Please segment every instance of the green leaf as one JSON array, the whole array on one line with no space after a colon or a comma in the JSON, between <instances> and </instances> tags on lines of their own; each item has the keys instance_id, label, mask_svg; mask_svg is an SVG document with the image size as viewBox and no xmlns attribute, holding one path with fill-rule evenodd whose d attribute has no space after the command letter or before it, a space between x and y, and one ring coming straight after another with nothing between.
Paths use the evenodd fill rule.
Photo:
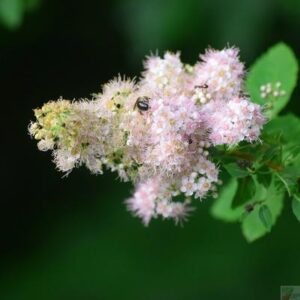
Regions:
<instances>
[{"instance_id":1,"label":"green leaf","mask_svg":"<svg viewBox=\"0 0 300 300\"><path fill-rule=\"evenodd\" d=\"M255 184L255 193L254 197L253 197L255 201L261 201L265 199L268 195L268 189L272 189L273 187L273 177L271 178L271 182L267 188L264 183L259 181L257 176L253 176L253 180Z\"/></svg>"},{"instance_id":2,"label":"green leaf","mask_svg":"<svg viewBox=\"0 0 300 300\"><path fill-rule=\"evenodd\" d=\"M246 82L247 89L253 101L262 105L267 104L267 99L262 98L261 95L260 87L270 82L273 86L278 82L282 83L280 89L285 91L285 95L279 97L274 100L272 109L267 112L268 117L272 118L278 114L287 104L296 85L297 80L298 66L296 58L292 50L284 43L279 43L274 46L259 58L250 69Z\"/></svg>"},{"instance_id":3,"label":"green leaf","mask_svg":"<svg viewBox=\"0 0 300 300\"><path fill-rule=\"evenodd\" d=\"M293 198L292 203L292 209L294 214L300 223L300 203L299 199L295 198Z\"/></svg>"},{"instance_id":4,"label":"green leaf","mask_svg":"<svg viewBox=\"0 0 300 300\"><path fill-rule=\"evenodd\" d=\"M270 212L272 219L270 228L274 225L283 208L284 192L276 188L274 177L271 184L271 186L267 189L261 189L260 194L257 200L264 200L263 205L267 206ZM262 221L259 213L261 205L256 205L253 211L248 214L242 221L242 230L243 234L248 242L252 242L257 239L265 235L269 230ZM268 227L271 219L267 217ZM260 198L264 196L264 199Z\"/></svg>"},{"instance_id":5,"label":"green leaf","mask_svg":"<svg viewBox=\"0 0 300 300\"><path fill-rule=\"evenodd\" d=\"M283 148L284 150L283 157L283 161L284 161L286 165L292 165L300 169L300 143L296 144L287 145Z\"/></svg>"},{"instance_id":6,"label":"green leaf","mask_svg":"<svg viewBox=\"0 0 300 300\"><path fill-rule=\"evenodd\" d=\"M270 146L266 151L263 156L262 159L264 162L275 161L279 163L280 161L281 163L282 153L282 146L280 145L270 145Z\"/></svg>"},{"instance_id":7,"label":"green leaf","mask_svg":"<svg viewBox=\"0 0 300 300\"><path fill-rule=\"evenodd\" d=\"M258 172L256 176L259 183L263 185L266 189L267 188L270 186L272 179L273 174L270 172L267 166L262 166L264 167L260 168L260 172ZM263 173L260 173L261 172Z\"/></svg>"},{"instance_id":8,"label":"green leaf","mask_svg":"<svg viewBox=\"0 0 300 300\"><path fill-rule=\"evenodd\" d=\"M262 205L261 207L260 205L259 211L258 213L261 221L268 231L270 231L272 226L272 215L270 211L270 210L267 205Z\"/></svg>"},{"instance_id":9,"label":"green leaf","mask_svg":"<svg viewBox=\"0 0 300 300\"><path fill-rule=\"evenodd\" d=\"M21 22L22 22L24 10L24 4L23 0L0 0L0 18L3 24L5 25L9 28L14 29L20 26Z\"/></svg>"},{"instance_id":10,"label":"green leaf","mask_svg":"<svg viewBox=\"0 0 300 300\"><path fill-rule=\"evenodd\" d=\"M265 132L267 132L269 136L272 135L280 134L281 138L281 155L277 155L270 157L273 163L278 163L281 167L281 171L280 169L275 173L278 179L280 180L290 196L298 192L299 188L300 168L300 143L299 139L300 133L300 119L290 113L289 115L278 117L273 120L266 125ZM276 159L281 156L280 160ZM273 146L274 150L277 146ZM266 157L264 161L267 161Z\"/></svg>"},{"instance_id":11,"label":"green leaf","mask_svg":"<svg viewBox=\"0 0 300 300\"><path fill-rule=\"evenodd\" d=\"M248 202L252 199L256 192L256 185L251 176L246 176L248 177L240 178L238 180L238 187L233 199L232 204L232 208L237 207L244 204Z\"/></svg>"},{"instance_id":12,"label":"green leaf","mask_svg":"<svg viewBox=\"0 0 300 300\"><path fill-rule=\"evenodd\" d=\"M246 170L241 168L238 164L233 162L234 163L229 163L224 165L224 167L227 171L232 177L240 178L248 176L249 172Z\"/></svg>"},{"instance_id":13,"label":"green leaf","mask_svg":"<svg viewBox=\"0 0 300 300\"><path fill-rule=\"evenodd\" d=\"M244 211L244 207L238 207L234 209L232 208L232 204L233 200L238 188L238 183L237 179L233 178L231 178L229 182L225 185L222 188L217 199L214 202L211 209L211 213L215 218L223 220L229 222L234 222L239 220Z\"/></svg>"},{"instance_id":14,"label":"green leaf","mask_svg":"<svg viewBox=\"0 0 300 300\"><path fill-rule=\"evenodd\" d=\"M294 166L287 166L289 167L285 167L283 171L279 173L276 173L276 176L280 179L289 195L290 196L298 192L298 188L299 184L298 181L300 177L300 170L298 167Z\"/></svg>"},{"instance_id":15,"label":"green leaf","mask_svg":"<svg viewBox=\"0 0 300 300\"><path fill-rule=\"evenodd\" d=\"M295 200L298 200L296 201L300 202L300 194L297 193L293 195Z\"/></svg>"},{"instance_id":16,"label":"green leaf","mask_svg":"<svg viewBox=\"0 0 300 300\"><path fill-rule=\"evenodd\" d=\"M300 119L296 116L292 114L288 114L286 115L277 117L269 122L264 126L264 133L266 133L269 135L279 135L283 138L283 143L296 143L300 144L299 138L300 136Z\"/></svg>"},{"instance_id":17,"label":"green leaf","mask_svg":"<svg viewBox=\"0 0 300 300\"><path fill-rule=\"evenodd\" d=\"M257 177L253 176L253 181L255 184L255 195L250 199L248 199L247 204L243 204L233 208L233 202L237 194L239 187L238 179L232 177L230 180L221 190L218 199L216 199L211 209L211 213L215 218L230 222L242 221L242 232L249 243L261 237L270 231L270 229L275 223L281 212L283 206L284 192L283 190L279 190L275 184L275 178L272 176L271 185L267 188L257 180ZM248 213L246 207L249 204L252 208ZM263 209L260 213L260 208L266 206L268 207Z\"/></svg>"},{"instance_id":18,"label":"green leaf","mask_svg":"<svg viewBox=\"0 0 300 300\"><path fill-rule=\"evenodd\" d=\"M235 222L240 221L242 216L245 214L246 210L245 208L246 204L259 200L263 199L266 195L266 189L263 185L258 183L256 179L254 180L252 179L256 177L252 177L248 176L241 179L231 178L229 182L225 185L222 188L217 199L215 200L213 205L211 209L211 213L215 218L230 222Z\"/></svg>"}]
</instances>

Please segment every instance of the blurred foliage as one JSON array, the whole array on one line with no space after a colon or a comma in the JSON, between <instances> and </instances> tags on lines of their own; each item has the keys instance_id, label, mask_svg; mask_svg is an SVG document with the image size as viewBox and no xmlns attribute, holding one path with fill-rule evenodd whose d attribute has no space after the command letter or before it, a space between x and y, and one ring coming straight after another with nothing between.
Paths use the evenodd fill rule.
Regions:
<instances>
[{"instance_id":1,"label":"blurred foliage","mask_svg":"<svg viewBox=\"0 0 300 300\"><path fill-rule=\"evenodd\" d=\"M3 25L10 29L15 29L21 26L25 13L30 12L37 8L41 0L0 0L0 20Z\"/></svg>"},{"instance_id":2,"label":"blurred foliage","mask_svg":"<svg viewBox=\"0 0 300 300\"><path fill-rule=\"evenodd\" d=\"M124 26L124 31L131 43L128 55L131 61L139 61L150 51L162 50L167 48L173 50L181 50L184 57L193 57L192 61L200 50L210 45L215 48L223 48L225 44L236 45L242 49L242 56L254 58L258 46L265 41L272 27L278 13L292 8L283 0L254 0L250 1L246 0L233 0L229 1L215 0L186 0L183 5L182 0L168 0L164 1L154 0L150 1L146 0L131 0L127 1L120 1L119 20ZM300 15L300 2L294 1L293 5L296 9L292 13Z\"/></svg>"},{"instance_id":3,"label":"blurred foliage","mask_svg":"<svg viewBox=\"0 0 300 300\"><path fill-rule=\"evenodd\" d=\"M271 45L282 40L289 44L299 58L300 1L296 0L196 0L179 1L137 0L89 1L43 0L37 13L29 14L24 1L0 0L1 20L0 77L2 85L2 119L11 130L3 130L5 144L1 219L1 263L0 300L49 300L153 299L157 300L202 299L275 299L279 297L280 285L299 283L300 262L297 258L300 250L298 218L292 218L287 204L271 235L250 245L243 239L237 226L213 220L209 214L210 201L199 203L199 208L184 228L175 227L172 223L158 221L146 229L126 211L122 201L129 196L130 186L117 183L111 175L92 177L83 170L78 170L63 180L49 165L49 156L37 153L34 143L29 140L24 128L32 117L32 108L40 105L47 99L55 99L62 95L70 98L98 91L101 84L117 74L137 74L141 68L141 59L152 51L181 50L185 61L195 61L199 52L203 52L207 45L222 48L227 43L240 47L242 59L249 64ZM285 110L300 114L298 88ZM7 14L14 17L12 23L21 25L8 27L2 16ZM284 121L269 125L290 128ZM294 202L293 211L299 217L299 205ZM6 9L15 3L15 12ZM300 135L291 132L296 141ZM11 32L8 28L18 29Z\"/></svg>"}]
</instances>

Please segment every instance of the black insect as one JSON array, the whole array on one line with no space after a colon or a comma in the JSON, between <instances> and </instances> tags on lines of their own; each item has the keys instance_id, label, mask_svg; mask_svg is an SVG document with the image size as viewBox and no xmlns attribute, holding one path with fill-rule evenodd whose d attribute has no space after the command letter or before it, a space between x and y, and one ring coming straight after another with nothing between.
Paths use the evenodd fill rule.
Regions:
<instances>
[{"instance_id":1,"label":"black insect","mask_svg":"<svg viewBox=\"0 0 300 300\"><path fill-rule=\"evenodd\" d=\"M248 94L243 91L240 91L239 93L239 97L244 98L248 96Z\"/></svg>"},{"instance_id":2,"label":"black insect","mask_svg":"<svg viewBox=\"0 0 300 300\"><path fill-rule=\"evenodd\" d=\"M254 205L250 204L246 204L248 205L244 205L246 206L244 207L246 212L250 213L251 212L254 210Z\"/></svg>"},{"instance_id":3,"label":"black insect","mask_svg":"<svg viewBox=\"0 0 300 300\"><path fill-rule=\"evenodd\" d=\"M208 85L206 84L202 84L204 85L196 85L195 88L206 89L208 88Z\"/></svg>"},{"instance_id":4,"label":"black insect","mask_svg":"<svg viewBox=\"0 0 300 300\"><path fill-rule=\"evenodd\" d=\"M139 112L143 112L147 111L150 108L149 103L149 99L151 98L143 96L145 97L139 97L136 101L134 105L134 110L137 107L139 111Z\"/></svg>"},{"instance_id":5,"label":"black insect","mask_svg":"<svg viewBox=\"0 0 300 300\"><path fill-rule=\"evenodd\" d=\"M249 161L244 159L238 159L237 162L238 166L242 169L250 168L252 166L252 162Z\"/></svg>"}]
</instances>

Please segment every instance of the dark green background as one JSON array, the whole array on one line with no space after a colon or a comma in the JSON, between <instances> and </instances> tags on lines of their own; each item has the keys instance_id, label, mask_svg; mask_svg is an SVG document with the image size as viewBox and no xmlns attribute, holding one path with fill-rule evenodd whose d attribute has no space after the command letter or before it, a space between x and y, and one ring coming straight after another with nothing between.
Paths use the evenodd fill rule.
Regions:
<instances>
[{"instance_id":1,"label":"dark green background","mask_svg":"<svg viewBox=\"0 0 300 300\"><path fill-rule=\"evenodd\" d=\"M0 300L46 300L143 299L147 300L208 299L279 299L281 285L300 285L300 225L291 213L289 199L276 226L270 235L252 244L246 243L237 224L228 224L212 219L209 213L210 202L197 203L198 208L184 228L175 227L172 222L154 220L147 229L128 213L123 202L131 193L132 186L117 182L115 175L93 176L83 169L76 170L66 178L56 171L48 153L39 152L25 130L33 117L32 108L40 106L48 100L63 96L70 99L84 97L100 90L101 85L119 73L135 77L142 69L142 58L152 51L181 50L184 61L193 63L206 46L221 48L228 44L240 47L242 60L249 66L259 54L278 41L287 42L300 58L300 2L296 0L236 0L232 1L218 0L146 0L92 1L43 0L35 11L25 14L22 24L13 30L2 25L0 29L0 51L2 162L0 233L1 243ZM299 89L293 94L293 101L286 110L300 113Z\"/></svg>"}]
</instances>

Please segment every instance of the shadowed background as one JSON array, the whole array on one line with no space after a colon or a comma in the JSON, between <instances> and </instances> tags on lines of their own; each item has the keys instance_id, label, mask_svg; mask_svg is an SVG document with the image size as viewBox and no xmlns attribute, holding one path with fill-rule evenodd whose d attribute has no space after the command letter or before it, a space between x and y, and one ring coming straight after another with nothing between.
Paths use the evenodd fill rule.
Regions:
<instances>
[{"instance_id":1,"label":"shadowed background","mask_svg":"<svg viewBox=\"0 0 300 300\"><path fill-rule=\"evenodd\" d=\"M100 91L101 85L119 73L137 77L141 69L144 56L156 51L161 54L166 50L181 50L183 62L194 63L207 46L222 48L228 44L241 48L241 58L249 67L256 57L277 41L283 41L289 44L300 58L300 2L296 0L196 0L116 0L112 1L22 0L0 0L0 74L2 106L1 115L3 140L2 145L2 188L0 220L0 264L0 300L53 300L143 299L147 300L208 299L279 299L280 285L300 285L299 224L292 214L288 202L271 235L248 245L236 224L227 224L213 219L209 214L210 202L197 203L197 209L184 228L176 227L172 222L155 220L146 228L128 213L123 202L132 192L132 185L117 182L115 173L92 177L84 168L73 171L66 179L56 171L49 154L38 151L35 143L27 134L28 123L33 117L32 109L40 106L47 101L62 96L68 99L87 97L92 93ZM286 110L300 114L299 88Z\"/></svg>"}]
</instances>

